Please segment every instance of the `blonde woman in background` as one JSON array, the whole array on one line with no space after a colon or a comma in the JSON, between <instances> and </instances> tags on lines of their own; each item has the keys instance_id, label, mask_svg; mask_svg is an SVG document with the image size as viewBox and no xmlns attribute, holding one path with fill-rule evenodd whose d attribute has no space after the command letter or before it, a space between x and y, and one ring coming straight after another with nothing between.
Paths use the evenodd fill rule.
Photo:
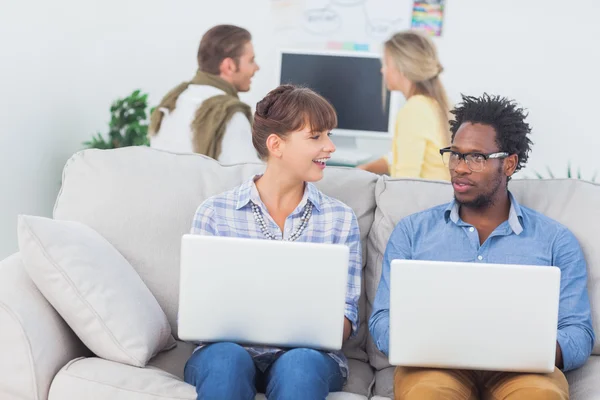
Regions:
<instances>
[{"instance_id":1,"label":"blonde woman in background","mask_svg":"<svg viewBox=\"0 0 600 400\"><path fill-rule=\"evenodd\" d=\"M449 103L444 88L438 76L443 70L438 58L436 49L431 39L417 32L406 31L395 34L384 44L383 65L381 71L387 88L391 91L400 91L407 100L402 109L398 112L390 155L357 167L371 172L381 174L388 174L393 177L410 177L441 180L449 180L449 173L439 153L439 149L449 146Z\"/></svg>"}]
</instances>

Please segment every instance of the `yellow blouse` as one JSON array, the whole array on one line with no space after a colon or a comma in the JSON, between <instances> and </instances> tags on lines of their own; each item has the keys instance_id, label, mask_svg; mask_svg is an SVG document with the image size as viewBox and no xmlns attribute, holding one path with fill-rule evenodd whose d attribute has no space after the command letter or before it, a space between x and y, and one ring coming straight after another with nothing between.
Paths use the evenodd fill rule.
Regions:
<instances>
[{"instance_id":1,"label":"yellow blouse","mask_svg":"<svg viewBox=\"0 0 600 400\"><path fill-rule=\"evenodd\" d=\"M390 175L394 177L411 177L438 180L450 180L449 168L445 166L439 153L439 149L449 145L449 131L445 127L439 113L439 107L436 101L423 95L414 95L409 98L397 115L393 140L391 156L387 157Z\"/></svg>"}]
</instances>

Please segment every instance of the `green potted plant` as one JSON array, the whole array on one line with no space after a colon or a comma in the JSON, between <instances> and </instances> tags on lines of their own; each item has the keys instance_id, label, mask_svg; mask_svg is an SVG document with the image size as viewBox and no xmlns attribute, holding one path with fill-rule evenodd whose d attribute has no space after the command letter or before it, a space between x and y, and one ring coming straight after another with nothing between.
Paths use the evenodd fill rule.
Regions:
<instances>
[{"instance_id":1,"label":"green potted plant","mask_svg":"<svg viewBox=\"0 0 600 400\"><path fill-rule=\"evenodd\" d=\"M582 177L581 168L577 168L576 174L570 161L567 166L567 171L566 178L572 178L582 180L587 180L595 183L598 173L598 171L595 172L590 179L585 179ZM553 179L555 178L555 175L549 167L545 167L548 173L548 178ZM535 174L538 179L547 179L540 172L534 171Z\"/></svg>"},{"instance_id":2,"label":"green potted plant","mask_svg":"<svg viewBox=\"0 0 600 400\"><path fill-rule=\"evenodd\" d=\"M83 143L86 148L109 149L131 146L149 146L149 140L147 135L149 116L147 100L147 94L142 94L140 90L136 90L131 94L123 99L118 99L111 105L110 110L111 116L107 138L98 132L92 139Z\"/></svg>"}]
</instances>

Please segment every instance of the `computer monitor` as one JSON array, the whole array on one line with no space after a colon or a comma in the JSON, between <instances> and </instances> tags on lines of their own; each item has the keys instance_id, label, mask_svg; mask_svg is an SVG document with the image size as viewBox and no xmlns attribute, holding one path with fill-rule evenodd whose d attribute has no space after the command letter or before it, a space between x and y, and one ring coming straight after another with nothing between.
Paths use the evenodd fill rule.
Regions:
<instances>
[{"instance_id":1,"label":"computer monitor","mask_svg":"<svg viewBox=\"0 0 600 400\"><path fill-rule=\"evenodd\" d=\"M280 56L280 84L295 84L308 87L320 94L333 104L338 116L338 128L334 130L334 134L347 136L362 137L382 138L391 136L398 99L388 93L383 100L382 92L381 55L363 52L309 51L283 50Z\"/></svg>"}]
</instances>

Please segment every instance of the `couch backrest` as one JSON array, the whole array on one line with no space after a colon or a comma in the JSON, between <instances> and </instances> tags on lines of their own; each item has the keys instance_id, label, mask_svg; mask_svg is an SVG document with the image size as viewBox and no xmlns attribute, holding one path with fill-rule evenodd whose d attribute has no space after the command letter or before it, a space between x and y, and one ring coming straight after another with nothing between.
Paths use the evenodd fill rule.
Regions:
<instances>
[{"instance_id":1,"label":"couch backrest","mask_svg":"<svg viewBox=\"0 0 600 400\"><path fill-rule=\"evenodd\" d=\"M132 265L155 296L166 314L177 337L176 319L178 303L180 244L181 236L189 231L196 208L208 197L233 188L264 169L262 164L222 166L212 159L198 155L179 155L143 147L131 147L115 150L87 150L76 154L68 161L63 173L63 184L54 208L54 218L82 222L96 230L118 249ZM375 203L374 193L377 177L363 171L341 168L328 168L322 181L316 185L326 194L339 199L354 209L359 221L364 252L366 250L366 238L373 222ZM365 346L367 335L365 296L361 296L361 328L358 337L347 344L344 350L349 357L367 361Z\"/></svg>"},{"instance_id":2,"label":"couch backrest","mask_svg":"<svg viewBox=\"0 0 600 400\"><path fill-rule=\"evenodd\" d=\"M600 185L576 180L564 179L552 180L512 180L509 186L517 201L560 222L572 231L582 246L588 265L588 288L592 310L592 315L596 336L600 335ZM387 242L395 225L404 217L437 205L449 202L452 198L452 187L447 183L409 179L391 179L383 178L377 184L375 196L377 204L374 224L368 238L367 265L365 272L365 286L367 298L367 312L370 313L379 281L383 256ZM373 342L369 339L367 349L371 364L378 370L389 366L386 357L377 350ZM594 354L600 354L600 338L594 346Z\"/></svg>"}]
</instances>

